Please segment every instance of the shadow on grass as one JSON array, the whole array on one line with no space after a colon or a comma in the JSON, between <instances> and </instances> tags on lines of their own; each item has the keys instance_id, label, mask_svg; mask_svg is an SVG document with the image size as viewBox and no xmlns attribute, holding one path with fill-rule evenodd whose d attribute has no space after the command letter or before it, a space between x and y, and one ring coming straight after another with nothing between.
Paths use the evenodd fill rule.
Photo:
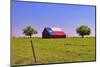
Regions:
<instances>
[{"instance_id":1,"label":"shadow on grass","mask_svg":"<svg viewBox=\"0 0 100 67\"><path fill-rule=\"evenodd\" d=\"M88 46L85 44L81 44L79 45L77 44L68 43L63 45L67 45L65 46L70 45L77 46L75 45L80 46Z\"/></svg>"}]
</instances>

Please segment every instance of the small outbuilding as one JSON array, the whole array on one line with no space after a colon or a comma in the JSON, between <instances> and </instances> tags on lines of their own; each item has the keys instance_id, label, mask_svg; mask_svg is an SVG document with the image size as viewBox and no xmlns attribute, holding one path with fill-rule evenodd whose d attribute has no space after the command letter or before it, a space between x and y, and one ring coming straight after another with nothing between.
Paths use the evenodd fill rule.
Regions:
<instances>
[{"instance_id":1,"label":"small outbuilding","mask_svg":"<svg viewBox=\"0 0 100 67\"><path fill-rule=\"evenodd\" d=\"M61 28L57 28L53 27L55 28L46 27L46 29L45 27L42 33L42 38L66 38L66 34L64 32Z\"/></svg>"}]
</instances>

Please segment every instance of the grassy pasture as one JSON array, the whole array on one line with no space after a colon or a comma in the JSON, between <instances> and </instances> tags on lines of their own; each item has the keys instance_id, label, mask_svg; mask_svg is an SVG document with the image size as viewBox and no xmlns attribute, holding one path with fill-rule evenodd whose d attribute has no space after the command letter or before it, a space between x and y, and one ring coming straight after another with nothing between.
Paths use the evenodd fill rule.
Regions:
<instances>
[{"instance_id":1,"label":"grassy pasture","mask_svg":"<svg viewBox=\"0 0 100 67\"><path fill-rule=\"evenodd\" d=\"M56 63L71 62L86 61L93 61L97 60L95 58L95 39L94 37L84 38L80 38L74 37L76 38L68 38L52 39L48 39L36 38L32 38L32 41L34 45L35 51L36 56L37 64ZM29 38L12 38L12 65L22 65L31 64L35 64L34 62L34 58L32 52L32 50Z\"/></svg>"}]
</instances>

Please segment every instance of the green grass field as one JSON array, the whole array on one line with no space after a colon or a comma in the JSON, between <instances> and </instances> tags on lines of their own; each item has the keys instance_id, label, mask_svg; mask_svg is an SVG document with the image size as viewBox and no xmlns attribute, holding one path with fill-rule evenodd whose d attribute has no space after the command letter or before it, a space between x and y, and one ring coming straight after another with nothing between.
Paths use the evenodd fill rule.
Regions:
<instances>
[{"instance_id":1,"label":"green grass field","mask_svg":"<svg viewBox=\"0 0 100 67\"><path fill-rule=\"evenodd\" d=\"M89 61L93 61L97 60L95 58L95 38L91 37L87 38L69 38L53 39L48 39L36 38L32 38L33 46L34 44L35 52L36 56L37 64L41 64L56 63L71 62ZM34 62L34 58L32 52L31 44L29 38L13 38L12 41L12 65L20 65L35 64Z\"/></svg>"}]
</instances>

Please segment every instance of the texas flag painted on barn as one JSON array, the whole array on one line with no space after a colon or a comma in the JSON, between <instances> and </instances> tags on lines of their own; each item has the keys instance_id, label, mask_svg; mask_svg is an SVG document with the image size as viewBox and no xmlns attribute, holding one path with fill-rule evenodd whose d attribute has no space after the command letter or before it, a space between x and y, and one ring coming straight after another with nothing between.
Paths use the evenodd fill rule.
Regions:
<instances>
[{"instance_id":1,"label":"texas flag painted on barn","mask_svg":"<svg viewBox=\"0 0 100 67\"><path fill-rule=\"evenodd\" d=\"M64 35L65 34L61 28L51 28L55 35Z\"/></svg>"},{"instance_id":2,"label":"texas flag painted on barn","mask_svg":"<svg viewBox=\"0 0 100 67\"><path fill-rule=\"evenodd\" d=\"M42 33L42 37L45 38L65 38L66 36L64 32L61 28L54 27L50 28L52 27L48 27L44 28L44 29Z\"/></svg>"}]
</instances>

